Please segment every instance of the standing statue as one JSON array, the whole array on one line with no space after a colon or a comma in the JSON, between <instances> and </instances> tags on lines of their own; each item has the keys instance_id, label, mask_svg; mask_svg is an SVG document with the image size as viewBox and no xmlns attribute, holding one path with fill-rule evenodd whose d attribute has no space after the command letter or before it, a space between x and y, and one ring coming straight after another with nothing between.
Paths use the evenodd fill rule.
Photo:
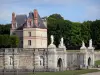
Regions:
<instances>
[{"instance_id":1,"label":"standing statue","mask_svg":"<svg viewBox=\"0 0 100 75\"><path fill-rule=\"evenodd\" d=\"M62 36L60 43L62 47L64 45L63 38Z\"/></svg>"},{"instance_id":2,"label":"standing statue","mask_svg":"<svg viewBox=\"0 0 100 75\"><path fill-rule=\"evenodd\" d=\"M55 43L54 42L54 38L52 34L51 36L51 44Z\"/></svg>"},{"instance_id":3,"label":"standing statue","mask_svg":"<svg viewBox=\"0 0 100 75\"><path fill-rule=\"evenodd\" d=\"M90 39L89 42L89 47L92 47L92 39Z\"/></svg>"},{"instance_id":4,"label":"standing statue","mask_svg":"<svg viewBox=\"0 0 100 75\"><path fill-rule=\"evenodd\" d=\"M85 47L85 44L83 40L82 43L82 47Z\"/></svg>"},{"instance_id":5,"label":"standing statue","mask_svg":"<svg viewBox=\"0 0 100 75\"><path fill-rule=\"evenodd\" d=\"M65 46L63 36L60 41L59 48L64 48L64 51L66 51L66 47Z\"/></svg>"},{"instance_id":6,"label":"standing statue","mask_svg":"<svg viewBox=\"0 0 100 75\"><path fill-rule=\"evenodd\" d=\"M82 41L82 46L80 48L82 52L86 51L86 47L84 41Z\"/></svg>"}]
</instances>

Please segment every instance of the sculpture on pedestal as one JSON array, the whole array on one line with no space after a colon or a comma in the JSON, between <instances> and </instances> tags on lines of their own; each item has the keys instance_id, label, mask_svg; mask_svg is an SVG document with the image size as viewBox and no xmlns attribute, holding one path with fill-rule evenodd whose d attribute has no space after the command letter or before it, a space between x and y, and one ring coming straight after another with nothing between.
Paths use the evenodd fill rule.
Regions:
<instances>
[{"instance_id":1,"label":"sculpture on pedestal","mask_svg":"<svg viewBox=\"0 0 100 75\"><path fill-rule=\"evenodd\" d=\"M54 42L54 38L52 34L51 36L51 44L55 43Z\"/></svg>"},{"instance_id":2,"label":"sculpture on pedestal","mask_svg":"<svg viewBox=\"0 0 100 75\"><path fill-rule=\"evenodd\" d=\"M66 48L64 44L64 41L63 36L60 41L59 48L64 48L66 51Z\"/></svg>"},{"instance_id":3,"label":"sculpture on pedestal","mask_svg":"<svg viewBox=\"0 0 100 75\"><path fill-rule=\"evenodd\" d=\"M49 44L48 48L56 48L56 46L54 44L54 36L52 34L50 37L51 41L50 46Z\"/></svg>"},{"instance_id":4,"label":"sculpture on pedestal","mask_svg":"<svg viewBox=\"0 0 100 75\"><path fill-rule=\"evenodd\" d=\"M89 42L89 47L92 47L92 39L90 39Z\"/></svg>"},{"instance_id":5,"label":"sculpture on pedestal","mask_svg":"<svg viewBox=\"0 0 100 75\"><path fill-rule=\"evenodd\" d=\"M85 47L85 44L83 40L82 43L82 47Z\"/></svg>"},{"instance_id":6,"label":"sculpture on pedestal","mask_svg":"<svg viewBox=\"0 0 100 75\"><path fill-rule=\"evenodd\" d=\"M94 47L92 45L92 39L89 40L89 45L88 49L94 49Z\"/></svg>"},{"instance_id":7,"label":"sculpture on pedestal","mask_svg":"<svg viewBox=\"0 0 100 75\"><path fill-rule=\"evenodd\" d=\"M62 36L60 43L61 46L64 46L63 38Z\"/></svg>"},{"instance_id":8,"label":"sculpture on pedestal","mask_svg":"<svg viewBox=\"0 0 100 75\"><path fill-rule=\"evenodd\" d=\"M85 50L86 48L84 41L82 41L82 45L80 49Z\"/></svg>"}]
</instances>

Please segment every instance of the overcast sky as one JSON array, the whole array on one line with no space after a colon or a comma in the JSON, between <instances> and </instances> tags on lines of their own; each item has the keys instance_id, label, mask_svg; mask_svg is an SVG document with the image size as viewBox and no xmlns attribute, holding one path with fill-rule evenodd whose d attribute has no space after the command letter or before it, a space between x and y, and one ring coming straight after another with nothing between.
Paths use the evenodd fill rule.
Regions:
<instances>
[{"instance_id":1,"label":"overcast sky","mask_svg":"<svg viewBox=\"0 0 100 75\"><path fill-rule=\"evenodd\" d=\"M30 11L34 12L32 11L35 9L37 9L41 17L48 16L52 14L57 13L61 14L64 18L65 19L70 20L76 22L82 22L88 20L93 20L100 19L100 0L0 0L0 24L1 24L11 23L11 18L12 12L15 12L17 14L27 14L27 16Z\"/></svg>"}]
</instances>

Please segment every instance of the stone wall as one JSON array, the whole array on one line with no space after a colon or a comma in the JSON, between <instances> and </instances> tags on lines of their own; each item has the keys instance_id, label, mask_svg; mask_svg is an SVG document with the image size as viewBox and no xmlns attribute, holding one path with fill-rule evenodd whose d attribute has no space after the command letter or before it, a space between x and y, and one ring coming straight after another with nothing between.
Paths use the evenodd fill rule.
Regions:
<instances>
[{"instance_id":1,"label":"stone wall","mask_svg":"<svg viewBox=\"0 0 100 75\"><path fill-rule=\"evenodd\" d=\"M100 60L100 51L95 51L94 55L95 53L95 61L98 60Z\"/></svg>"},{"instance_id":2,"label":"stone wall","mask_svg":"<svg viewBox=\"0 0 100 75\"><path fill-rule=\"evenodd\" d=\"M29 55L25 56L27 55L20 55L18 58L19 62L18 65L18 69L33 69L33 59L31 58L34 58Z\"/></svg>"},{"instance_id":3,"label":"stone wall","mask_svg":"<svg viewBox=\"0 0 100 75\"><path fill-rule=\"evenodd\" d=\"M0 69L3 69L3 64L4 66L3 61L4 63L3 58L4 58L3 55L0 55Z\"/></svg>"},{"instance_id":4,"label":"stone wall","mask_svg":"<svg viewBox=\"0 0 100 75\"><path fill-rule=\"evenodd\" d=\"M5 53L1 52L0 53L0 69L3 69L5 67L5 69L13 69L13 68L17 69L21 70L19 69L26 70L33 70L35 68L36 71L59 71L60 69L65 70L69 68L75 68L86 65L87 67L88 65L88 60L90 56L91 59L91 63L92 61L91 65L93 65L93 61L94 61L92 57L92 54L90 53L74 52L68 52L63 49L60 48L56 49L58 48L51 49L53 48L49 49L50 48L46 49L27 49L29 48L25 49L20 49L16 48L16 49L5 49ZM100 54L96 52L95 53L95 60L99 60L100 58ZM58 63L60 58L61 62L60 60L60 66L59 65ZM14 52L12 51L14 50ZM14 56L14 60L13 59ZM14 65L13 63L14 62ZM5 63L5 66L4 65ZM61 69L60 67L61 66Z\"/></svg>"},{"instance_id":5,"label":"stone wall","mask_svg":"<svg viewBox=\"0 0 100 75\"><path fill-rule=\"evenodd\" d=\"M67 63L68 67L71 67L69 68L74 67L79 67L81 64L83 67L84 63L84 53L74 52L68 52L67 55Z\"/></svg>"}]
</instances>

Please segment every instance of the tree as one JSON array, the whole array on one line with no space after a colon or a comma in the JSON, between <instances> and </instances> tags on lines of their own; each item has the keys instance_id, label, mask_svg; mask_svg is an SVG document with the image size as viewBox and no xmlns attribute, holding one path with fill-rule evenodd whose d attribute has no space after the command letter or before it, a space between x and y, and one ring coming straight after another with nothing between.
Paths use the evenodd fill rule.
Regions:
<instances>
[{"instance_id":1,"label":"tree","mask_svg":"<svg viewBox=\"0 0 100 75\"><path fill-rule=\"evenodd\" d=\"M9 40L10 36L8 35L0 35L0 46L1 48L5 48L10 47L10 38Z\"/></svg>"},{"instance_id":2,"label":"tree","mask_svg":"<svg viewBox=\"0 0 100 75\"><path fill-rule=\"evenodd\" d=\"M16 36L4 35L0 35L0 48L6 48L15 47L13 48L18 47L19 41L18 37Z\"/></svg>"},{"instance_id":3,"label":"tree","mask_svg":"<svg viewBox=\"0 0 100 75\"><path fill-rule=\"evenodd\" d=\"M10 46L13 48L18 47L19 42L19 38L16 36L10 36Z\"/></svg>"},{"instance_id":4,"label":"tree","mask_svg":"<svg viewBox=\"0 0 100 75\"><path fill-rule=\"evenodd\" d=\"M11 24L1 25L0 23L0 35L4 35L5 34L9 35L10 33L10 28Z\"/></svg>"},{"instance_id":5,"label":"tree","mask_svg":"<svg viewBox=\"0 0 100 75\"><path fill-rule=\"evenodd\" d=\"M100 49L100 20L96 20L95 22L94 20L91 26L91 36L93 40L93 43L96 49Z\"/></svg>"},{"instance_id":6,"label":"tree","mask_svg":"<svg viewBox=\"0 0 100 75\"><path fill-rule=\"evenodd\" d=\"M54 35L55 40L54 38L55 41L54 42L57 47L60 42L61 37L64 37L65 38L64 41L67 46L68 42L67 42L69 38L70 30L71 26L71 22L67 20L64 20L60 15L60 17L59 19L57 13L56 15L52 14L54 15L50 15L47 20L48 25L47 23L48 29L48 44L50 44L50 35Z\"/></svg>"},{"instance_id":7,"label":"tree","mask_svg":"<svg viewBox=\"0 0 100 75\"><path fill-rule=\"evenodd\" d=\"M83 39L86 44L88 47L88 42L91 38L92 40L91 35L91 27L92 21L84 21L81 26L81 33L82 41Z\"/></svg>"},{"instance_id":8,"label":"tree","mask_svg":"<svg viewBox=\"0 0 100 75\"><path fill-rule=\"evenodd\" d=\"M53 14L48 17L50 18L56 19L60 19L64 20L62 16L59 14Z\"/></svg>"},{"instance_id":9,"label":"tree","mask_svg":"<svg viewBox=\"0 0 100 75\"><path fill-rule=\"evenodd\" d=\"M81 46L81 40L82 42L81 35L81 23L77 22L73 22L71 26L71 47L72 45L74 49L77 48L75 49L79 49L79 46Z\"/></svg>"}]
</instances>

